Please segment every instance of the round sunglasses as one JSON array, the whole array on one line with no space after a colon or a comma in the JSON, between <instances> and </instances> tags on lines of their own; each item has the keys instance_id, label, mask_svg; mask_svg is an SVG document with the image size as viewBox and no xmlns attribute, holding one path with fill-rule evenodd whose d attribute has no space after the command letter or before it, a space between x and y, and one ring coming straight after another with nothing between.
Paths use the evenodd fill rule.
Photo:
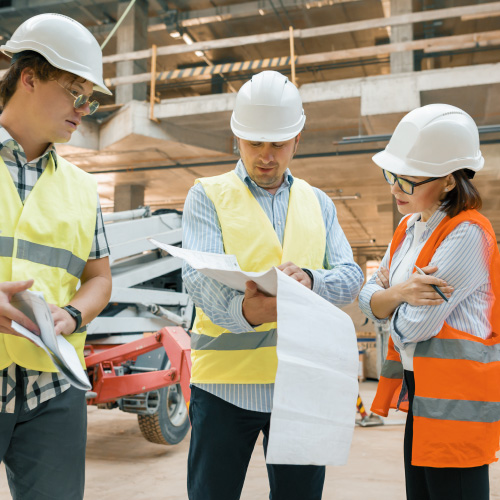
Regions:
<instances>
[{"instance_id":1,"label":"round sunglasses","mask_svg":"<svg viewBox=\"0 0 500 500\"><path fill-rule=\"evenodd\" d=\"M95 100L90 102L89 101L91 96L83 94L78 94L78 92L67 88L58 81L56 82L64 89L73 97L74 101L74 108L77 109L83 106L87 103L89 103L89 116L96 112L99 107L99 102Z\"/></svg>"},{"instance_id":2,"label":"round sunglasses","mask_svg":"<svg viewBox=\"0 0 500 500\"><path fill-rule=\"evenodd\" d=\"M399 187L405 194L412 195L416 186L419 186L433 181L439 179L438 177L432 177L424 181L416 183L400 177L384 169L383 170L384 176L386 180L390 185L394 185L397 181Z\"/></svg>"}]
</instances>

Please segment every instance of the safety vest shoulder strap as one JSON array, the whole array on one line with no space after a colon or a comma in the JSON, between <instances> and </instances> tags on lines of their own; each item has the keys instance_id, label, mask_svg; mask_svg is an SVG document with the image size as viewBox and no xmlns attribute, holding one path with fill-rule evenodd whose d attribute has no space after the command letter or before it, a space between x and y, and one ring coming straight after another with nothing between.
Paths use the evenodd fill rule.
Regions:
<instances>
[{"instance_id":1,"label":"safety vest shoulder strap","mask_svg":"<svg viewBox=\"0 0 500 500\"><path fill-rule=\"evenodd\" d=\"M391 264L393 256L394 256L395 252L404 238L406 233L408 220L411 216L411 214L402 218L399 224L394 233L392 240L390 244L390 256L388 266L389 268Z\"/></svg>"}]
</instances>

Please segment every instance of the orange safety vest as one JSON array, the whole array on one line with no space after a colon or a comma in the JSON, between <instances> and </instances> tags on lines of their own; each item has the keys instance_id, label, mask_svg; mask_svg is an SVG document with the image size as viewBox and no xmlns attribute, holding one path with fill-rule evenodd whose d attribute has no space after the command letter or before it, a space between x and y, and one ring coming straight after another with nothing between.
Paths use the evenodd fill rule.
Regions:
<instances>
[{"instance_id":1,"label":"orange safety vest","mask_svg":"<svg viewBox=\"0 0 500 500\"><path fill-rule=\"evenodd\" d=\"M492 328L492 338L485 340L453 328L445 322L438 335L426 341L418 343L414 355L415 396L413 404L413 432L412 465L441 468L446 467L462 468L479 466L497 461L496 453L500 448L500 255L491 223L474 209L462 212L453 218L446 216L432 233L419 255L415 265L422 267L428 266L439 244L461 223L467 221L479 225L489 241L490 271L491 286L495 298L489 317ZM374 413L387 416L389 408L396 408L398 397L402 384L403 368L391 338L387 359L383 367L376 395L371 409ZM405 236L407 226L405 217L396 230L391 245L389 267L395 251ZM408 401L399 404L399 410L408 411Z\"/></svg>"}]
</instances>

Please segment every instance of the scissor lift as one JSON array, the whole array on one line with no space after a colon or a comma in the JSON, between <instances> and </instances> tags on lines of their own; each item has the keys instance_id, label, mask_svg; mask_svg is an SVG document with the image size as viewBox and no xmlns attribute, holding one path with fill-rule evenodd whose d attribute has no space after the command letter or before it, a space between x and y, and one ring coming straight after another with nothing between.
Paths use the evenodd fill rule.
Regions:
<instances>
[{"instance_id":1,"label":"scissor lift","mask_svg":"<svg viewBox=\"0 0 500 500\"><path fill-rule=\"evenodd\" d=\"M190 429L186 403L190 395L189 382L191 366L188 329L191 325L194 313L193 304L184 290L181 277L181 261L165 254L148 241L149 237L168 244L177 245L181 243L181 213L174 211L164 210L153 213L147 208L104 215L107 237L111 252L110 258L113 284L112 296L107 307L88 327L86 362L93 389L87 393L87 403L103 409L118 408L122 411L137 414L139 426L144 437L152 442L162 444L178 444Z\"/></svg>"}]
</instances>

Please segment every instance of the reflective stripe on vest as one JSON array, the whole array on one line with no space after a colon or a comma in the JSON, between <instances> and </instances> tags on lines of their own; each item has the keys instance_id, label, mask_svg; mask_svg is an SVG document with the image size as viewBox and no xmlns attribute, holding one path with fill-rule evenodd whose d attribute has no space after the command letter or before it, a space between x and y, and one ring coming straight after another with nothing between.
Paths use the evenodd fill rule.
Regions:
<instances>
[{"instance_id":1,"label":"reflective stripe on vest","mask_svg":"<svg viewBox=\"0 0 500 500\"><path fill-rule=\"evenodd\" d=\"M223 335L215 337L200 334L193 332L191 334L191 348L197 350L216 350L221 351L228 350L240 350L257 349L263 347L275 347L277 344L277 329L273 329L263 332L250 332L239 334L227 332Z\"/></svg>"},{"instance_id":2,"label":"reflective stripe on vest","mask_svg":"<svg viewBox=\"0 0 500 500\"><path fill-rule=\"evenodd\" d=\"M500 448L500 351L500 255L493 230L488 220L473 209L462 213L451 219L446 216L431 235L419 255L416 265L422 267L428 265L435 251L448 234L462 222L469 221L480 226L489 242L490 266L490 279L495 300L489 317L492 328L492 338L485 340L455 329L445 323L437 336L416 345L413 362L415 381L412 464L418 466L441 467L476 467L496 461L496 453ZM376 397L377 405L371 410L381 414L388 410L388 401L394 402L394 391L401 388L381 377ZM391 258L404 237L406 224L404 220L404 227L398 226L391 244ZM389 347L388 357L394 360L396 352L392 343Z\"/></svg>"},{"instance_id":3,"label":"reflective stripe on vest","mask_svg":"<svg viewBox=\"0 0 500 500\"><path fill-rule=\"evenodd\" d=\"M500 402L471 401L439 399L435 398L415 397L413 404L413 413L415 417L423 417L443 420L456 421L480 422L491 423L500 421Z\"/></svg>"},{"instance_id":4,"label":"reflective stripe on vest","mask_svg":"<svg viewBox=\"0 0 500 500\"><path fill-rule=\"evenodd\" d=\"M19 239L17 247L16 258L30 261L31 262L42 264L46 266L60 268L79 279L87 262L75 255L71 252L65 249L55 248Z\"/></svg>"},{"instance_id":5,"label":"reflective stripe on vest","mask_svg":"<svg viewBox=\"0 0 500 500\"><path fill-rule=\"evenodd\" d=\"M62 306L66 305L76 293L76 288L89 256L95 231L97 191L96 179L58 156L58 166L56 170L52 157L23 205L8 169L0 157L0 183L2 187L0 231L0 281L19 281L34 278L33 291L42 291L47 302ZM14 362L29 369L55 373L55 367L45 352L27 340L16 336L0 333L0 370ZM83 327L77 332L65 337L75 348L84 367L83 350L86 335Z\"/></svg>"},{"instance_id":6,"label":"reflective stripe on vest","mask_svg":"<svg viewBox=\"0 0 500 500\"><path fill-rule=\"evenodd\" d=\"M14 243L14 238L10 237L8 237L0 236L0 257L11 257L13 253Z\"/></svg>"},{"instance_id":7,"label":"reflective stripe on vest","mask_svg":"<svg viewBox=\"0 0 500 500\"><path fill-rule=\"evenodd\" d=\"M390 360L386 360L383 365L381 372L381 376L391 379L403 379L403 368L401 362Z\"/></svg>"},{"instance_id":8,"label":"reflective stripe on vest","mask_svg":"<svg viewBox=\"0 0 500 500\"><path fill-rule=\"evenodd\" d=\"M500 344L489 345L485 345L465 339L456 339L434 338L427 342L422 342L418 350L418 357L429 357L443 359L457 359L475 361L482 363L500 362Z\"/></svg>"},{"instance_id":9,"label":"reflective stripe on vest","mask_svg":"<svg viewBox=\"0 0 500 500\"><path fill-rule=\"evenodd\" d=\"M18 239L16 258L30 261L52 267L57 267L63 269L77 278L80 277L86 264L86 262L70 252L70 251L39 244L24 240ZM0 257L13 257L14 238L0 236Z\"/></svg>"},{"instance_id":10,"label":"reflective stripe on vest","mask_svg":"<svg viewBox=\"0 0 500 500\"><path fill-rule=\"evenodd\" d=\"M300 267L322 270L326 246L326 232L319 202L313 190L305 181L295 178L291 188L283 243L282 247L271 222L243 181L233 171L216 177L199 179L207 196L214 204L221 228L225 253L236 255L240 269L247 271L264 271L290 260ZM269 323L257 326L253 332L235 334L212 323L206 314L198 307L192 335L192 383L268 384L274 382L277 367L276 346L277 337L276 323Z\"/></svg>"}]
</instances>

